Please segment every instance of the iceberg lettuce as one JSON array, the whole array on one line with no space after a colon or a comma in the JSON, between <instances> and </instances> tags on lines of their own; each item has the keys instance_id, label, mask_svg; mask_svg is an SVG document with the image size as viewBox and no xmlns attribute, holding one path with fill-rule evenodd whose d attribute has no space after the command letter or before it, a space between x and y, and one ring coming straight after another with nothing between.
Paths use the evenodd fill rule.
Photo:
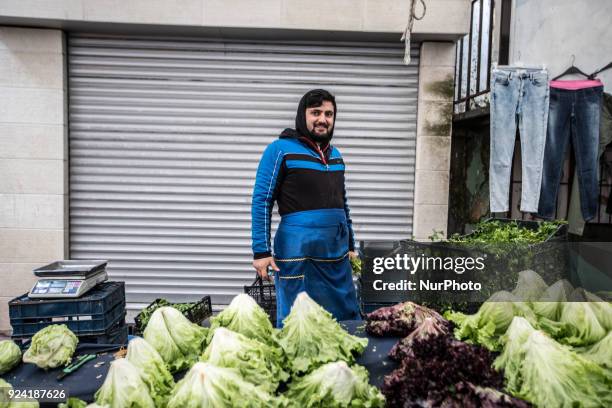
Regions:
<instances>
[{"instance_id":1,"label":"iceberg lettuce","mask_svg":"<svg viewBox=\"0 0 612 408\"><path fill-rule=\"evenodd\" d=\"M606 330L602 327L592 306L593 302L565 302L563 305L559 323L566 325L566 334L563 336L555 336L560 342L574 346L586 346L597 342L606 336Z\"/></svg>"},{"instance_id":2,"label":"iceberg lettuce","mask_svg":"<svg viewBox=\"0 0 612 408\"><path fill-rule=\"evenodd\" d=\"M287 406L287 401L282 397L277 397L243 379L239 372L232 368L218 367L209 363L197 362L189 371L182 380L178 382L171 395L168 404L168 408L231 408L235 407L256 408L278 408Z\"/></svg>"},{"instance_id":3,"label":"iceberg lettuce","mask_svg":"<svg viewBox=\"0 0 612 408\"><path fill-rule=\"evenodd\" d=\"M536 315L549 319L553 321L558 321L560 317L562 308L562 302L567 302L574 289L570 282L564 279L556 282L545 290L538 300L531 305Z\"/></svg>"},{"instance_id":4,"label":"iceberg lettuce","mask_svg":"<svg viewBox=\"0 0 612 408\"><path fill-rule=\"evenodd\" d=\"M157 351L142 338L137 337L129 342L126 359L137 368L140 370L141 377L148 388L149 392L155 403L156 407L161 408L166 406L169 395L175 384L174 380L165 363Z\"/></svg>"},{"instance_id":5,"label":"iceberg lettuce","mask_svg":"<svg viewBox=\"0 0 612 408\"><path fill-rule=\"evenodd\" d=\"M455 337L460 340L464 340L468 342L479 344L493 351L499 351L501 348L499 337L505 333L515 316L520 316L525 318L533 325L535 326L537 318L526 302L519 302L514 294L504 291L494 293L486 302L484 302L476 314L468 315L458 312L447 311L444 315L447 319L455 323L456 327L454 333Z\"/></svg>"},{"instance_id":6,"label":"iceberg lettuce","mask_svg":"<svg viewBox=\"0 0 612 408\"><path fill-rule=\"evenodd\" d=\"M0 375L5 373L9 371L14 367L20 363L22 357L20 348L13 341L9 340L0 341Z\"/></svg>"},{"instance_id":7,"label":"iceberg lettuce","mask_svg":"<svg viewBox=\"0 0 612 408\"><path fill-rule=\"evenodd\" d=\"M238 294L231 302L228 306L216 316L211 318L211 331L219 327L224 327L230 330L241 334L247 337L276 348L279 347L275 340L275 331L266 312L257 304L253 298L246 294Z\"/></svg>"},{"instance_id":8,"label":"iceberg lettuce","mask_svg":"<svg viewBox=\"0 0 612 408\"><path fill-rule=\"evenodd\" d=\"M141 376L141 371L126 359L122 358L112 362L104 382L100 388L95 394L95 402L100 405L108 405L115 408L155 408L155 404L153 398L149 395L149 391Z\"/></svg>"},{"instance_id":9,"label":"iceberg lettuce","mask_svg":"<svg viewBox=\"0 0 612 408\"><path fill-rule=\"evenodd\" d=\"M494 368L503 369L507 383L505 388L514 395L541 407L605 407L612 406L612 394L610 390L612 386L612 374L595 363L582 357L566 346L560 344L541 331L530 328L523 322L515 319L504 338L505 346L504 351L494 363Z\"/></svg>"},{"instance_id":10,"label":"iceberg lettuce","mask_svg":"<svg viewBox=\"0 0 612 408\"><path fill-rule=\"evenodd\" d=\"M537 301L548 287L548 286L541 276L532 270L524 270L519 273L517 285L516 286L512 293L518 300L524 302Z\"/></svg>"},{"instance_id":11,"label":"iceberg lettuce","mask_svg":"<svg viewBox=\"0 0 612 408\"><path fill-rule=\"evenodd\" d=\"M87 407L87 403L79 398L69 397L66 402L58 404L57 408L85 408Z\"/></svg>"},{"instance_id":12,"label":"iceberg lettuce","mask_svg":"<svg viewBox=\"0 0 612 408\"><path fill-rule=\"evenodd\" d=\"M296 407L314 407L337 408L353 407L376 408L384 408L386 399L378 389L368 383L368 373L365 368L357 365L349 367L344 361L325 364L312 372L302 377L297 378L288 386L288 390L285 395Z\"/></svg>"},{"instance_id":13,"label":"iceberg lettuce","mask_svg":"<svg viewBox=\"0 0 612 408\"><path fill-rule=\"evenodd\" d=\"M278 340L288 359L288 369L292 374L305 373L325 363L339 361L345 361L352 365L356 354L362 354L369 340L351 335L342 328L332 315L311 299L305 292L301 292L296 299L289 314L284 321L284 326L278 335Z\"/></svg>"},{"instance_id":14,"label":"iceberg lettuce","mask_svg":"<svg viewBox=\"0 0 612 408\"><path fill-rule=\"evenodd\" d=\"M11 400L11 396L10 392L13 388L12 385L0 378L0 408L39 408L39 404L37 400L33 399L20 399L17 401Z\"/></svg>"},{"instance_id":15,"label":"iceberg lettuce","mask_svg":"<svg viewBox=\"0 0 612 408\"><path fill-rule=\"evenodd\" d=\"M23 362L36 364L38 367L46 369L60 367L70 363L78 342L78 338L70 331L66 325L49 325L38 332L31 338L31 345L23 356Z\"/></svg>"},{"instance_id":16,"label":"iceberg lettuce","mask_svg":"<svg viewBox=\"0 0 612 408\"><path fill-rule=\"evenodd\" d=\"M521 317L514 317L507 331L500 339L500 343L503 344L503 351L493 363L493 368L499 371L503 370L506 380L506 388L510 393L515 394L519 392L521 381L521 376L522 360L524 357L522 346L533 332L537 331L527 320Z\"/></svg>"},{"instance_id":17,"label":"iceberg lettuce","mask_svg":"<svg viewBox=\"0 0 612 408\"><path fill-rule=\"evenodd\" d=\"M174 372L189 368L197 359L201 353L206 343L208 329L200 326L191 322L180 312L174 308L170 307L161 307L156 310L151 317L143 334L144 339L157 351L168 366L171 372Z\"/></svg>"},{"instance_id":18,"label":"iceberg lettuce","mask_svg":"<svg viewBox=\"0 0 612 408\"><path fill-rule=\"evenodd\" d=\"M596 343L588 347L578 349L579 354L584 357L594 362L607 368L608 369L612 370L612 330L602 339Z\"/></svg>"},{"instance_id":19,"label":"iceberg lettuce","mask_svg":"<svg viewBox=\"0 0 612 408\"><path fill-rule=\"evenodd\" d=\"M282 370L283 361L282 354L264 344L228 329L221 327L214 330L211 342L199 360L221 367L235 368L242 376L246 380L260 387L269 392L273 392L277 389L279 382L288 380L289 375Z\"/></svg>"}]
</instances>

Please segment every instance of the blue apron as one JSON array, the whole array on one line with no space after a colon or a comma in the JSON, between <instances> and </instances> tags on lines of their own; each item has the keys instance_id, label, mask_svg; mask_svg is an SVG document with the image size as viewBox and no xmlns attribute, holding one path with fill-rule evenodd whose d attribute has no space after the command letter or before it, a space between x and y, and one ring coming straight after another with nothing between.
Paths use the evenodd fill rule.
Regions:
<instances>
[{"instance_id":1,"label":"blue apron","mask_svg":"<svg viewBox=\"0 0 612 408\"><path fill-rule=\"evenodd\" d=\"M293 213L283 216L275 236L274 243L275 261L280 270L275 275L275 280L277 303L277 326L280 328L284 319L289 313L296 296L305 290L311 298L327 310L338 320L359 320L360 315L353 283L348 249L349 233L344 209L318 209Z\"/></svg>"}]
</instances>

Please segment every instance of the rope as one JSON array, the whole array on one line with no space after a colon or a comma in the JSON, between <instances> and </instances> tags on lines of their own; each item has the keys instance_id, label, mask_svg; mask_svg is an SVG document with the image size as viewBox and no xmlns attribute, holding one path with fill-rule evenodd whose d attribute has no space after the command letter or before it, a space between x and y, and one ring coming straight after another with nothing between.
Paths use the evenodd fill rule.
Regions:
<instances>
[{"instance_id":1,"label":"rope","mask_svg":"<svg viewBox=\"0 0 612 408\"><path fill-rule=\"evenodd\" d=\"M405 49L404 64L409 65L411 60L410 53L410 48L411 34L413 26L414 20L422 20L426 13L426 5L424 0L418 0L422 4L423 10L421 16L416 16L416 8L417 0L411 0L410 1L410 10L408 18L408 22L405 30L402 36L401 41L405 41Z\"/></svg>"}]
</instances>

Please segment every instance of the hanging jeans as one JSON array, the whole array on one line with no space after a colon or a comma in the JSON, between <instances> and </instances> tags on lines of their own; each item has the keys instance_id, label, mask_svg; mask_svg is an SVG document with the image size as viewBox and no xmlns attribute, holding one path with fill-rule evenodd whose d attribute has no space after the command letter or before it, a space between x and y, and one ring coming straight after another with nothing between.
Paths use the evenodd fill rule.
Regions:
<instances>
[{"instance_id":1,"label":"hanging jeans","mask_svg":"<svg viewBox=\"0 0 612 408\"><path fill-rule=\"evenodd\" d=\"M603 93L601 109L599 137L599 143L598 156L600 160L604 154L607 146L612 142L612 94L607 93ZM580 205L579 184L577 170L575 170L573 179L569 211L568 216L568 232L578 235L583 235L585 223L582 217ZM612 163L606 163L605 168L609 170L600 175L600 177L608 176L612 167ZM610 203L610 198L612 198L612 194L610 194L608 203Z\"/></svg>"},{"instance_id":2,"label":"hanging jeans","mask_svg":"<svg viewBox=\"0 0 612 408\"><path fill-rule=\"evenodd\" d=\"M277 326L282 327L284 318L288 315L295 299L300 292L306 291L311 298L328 311L338 320L360 320L360 315L352 275L352 270L348 254L349 232L344 209L319 209L292 213L283 216L274 239L274 257L280 271L275 274L275 279L277 302Z\"/></svg>"},{"instance_id":3,"label":"hanging jeans","mask_svg":"<svg viewBox=\"0 0 612 408\"><path fill-rule=\"evenodd\" d=\"M566 151L571 139L576 163L580 194L580 205L583 218L587 221L591 220L596 214L598 203L598 165L599 129L601 102L603 90L602 85L588 88L574 90L551 87L550 92L550 103L549 118L544 160L544 166L538 214L542 218L550 219L554 216L563 163L565 158Z\"/></svg>"},{"instance_id":4,"label":"hanging jeans","mask_svg":"<svg viewBox=\"0 0 612 408\"><path fill-rule=\"evenodd\" d=\"M520 133L522 162L522 192L520 209L524 212L537 212L539 199L549 100L548 73L540 69L522 69L509 67L492 70L492 87L490 109L490 121L491 143L489 177L490 183L490 212L505 212L509 210L509 194L511 170L516 136L517 122Z\"/></svg>"}]
</instances>

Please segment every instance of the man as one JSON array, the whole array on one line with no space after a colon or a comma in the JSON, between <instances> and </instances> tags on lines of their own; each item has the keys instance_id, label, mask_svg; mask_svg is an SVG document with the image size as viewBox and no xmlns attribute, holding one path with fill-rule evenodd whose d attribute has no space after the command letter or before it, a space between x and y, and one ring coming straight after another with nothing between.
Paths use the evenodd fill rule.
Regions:
<instances>
[{"instance_id":1,"label":"man","mask_svg":"<svg viewBox=\"0 0 612 408\"><path fill-rule=\"evenodd\" d=\"M344 176L344 164L340 152L330 144L332 137L337 110L334 96L325 90L317 89L306 93L300 100L295 121L296 129L285 129L277 140L270 144L263 153L257 173L252 202L252 234L254 258L253 266L261 278L269 280L268 267L273 268L277 300L277 324L280 328L298 293L304 291L339 320L349 320L360 319L351 272L350 257L354 255L354 239L346 196ZM276 200L281 221L274 239L274 257L270 243L270 225L272 209Z\"/></svg>"}]
</instances>

